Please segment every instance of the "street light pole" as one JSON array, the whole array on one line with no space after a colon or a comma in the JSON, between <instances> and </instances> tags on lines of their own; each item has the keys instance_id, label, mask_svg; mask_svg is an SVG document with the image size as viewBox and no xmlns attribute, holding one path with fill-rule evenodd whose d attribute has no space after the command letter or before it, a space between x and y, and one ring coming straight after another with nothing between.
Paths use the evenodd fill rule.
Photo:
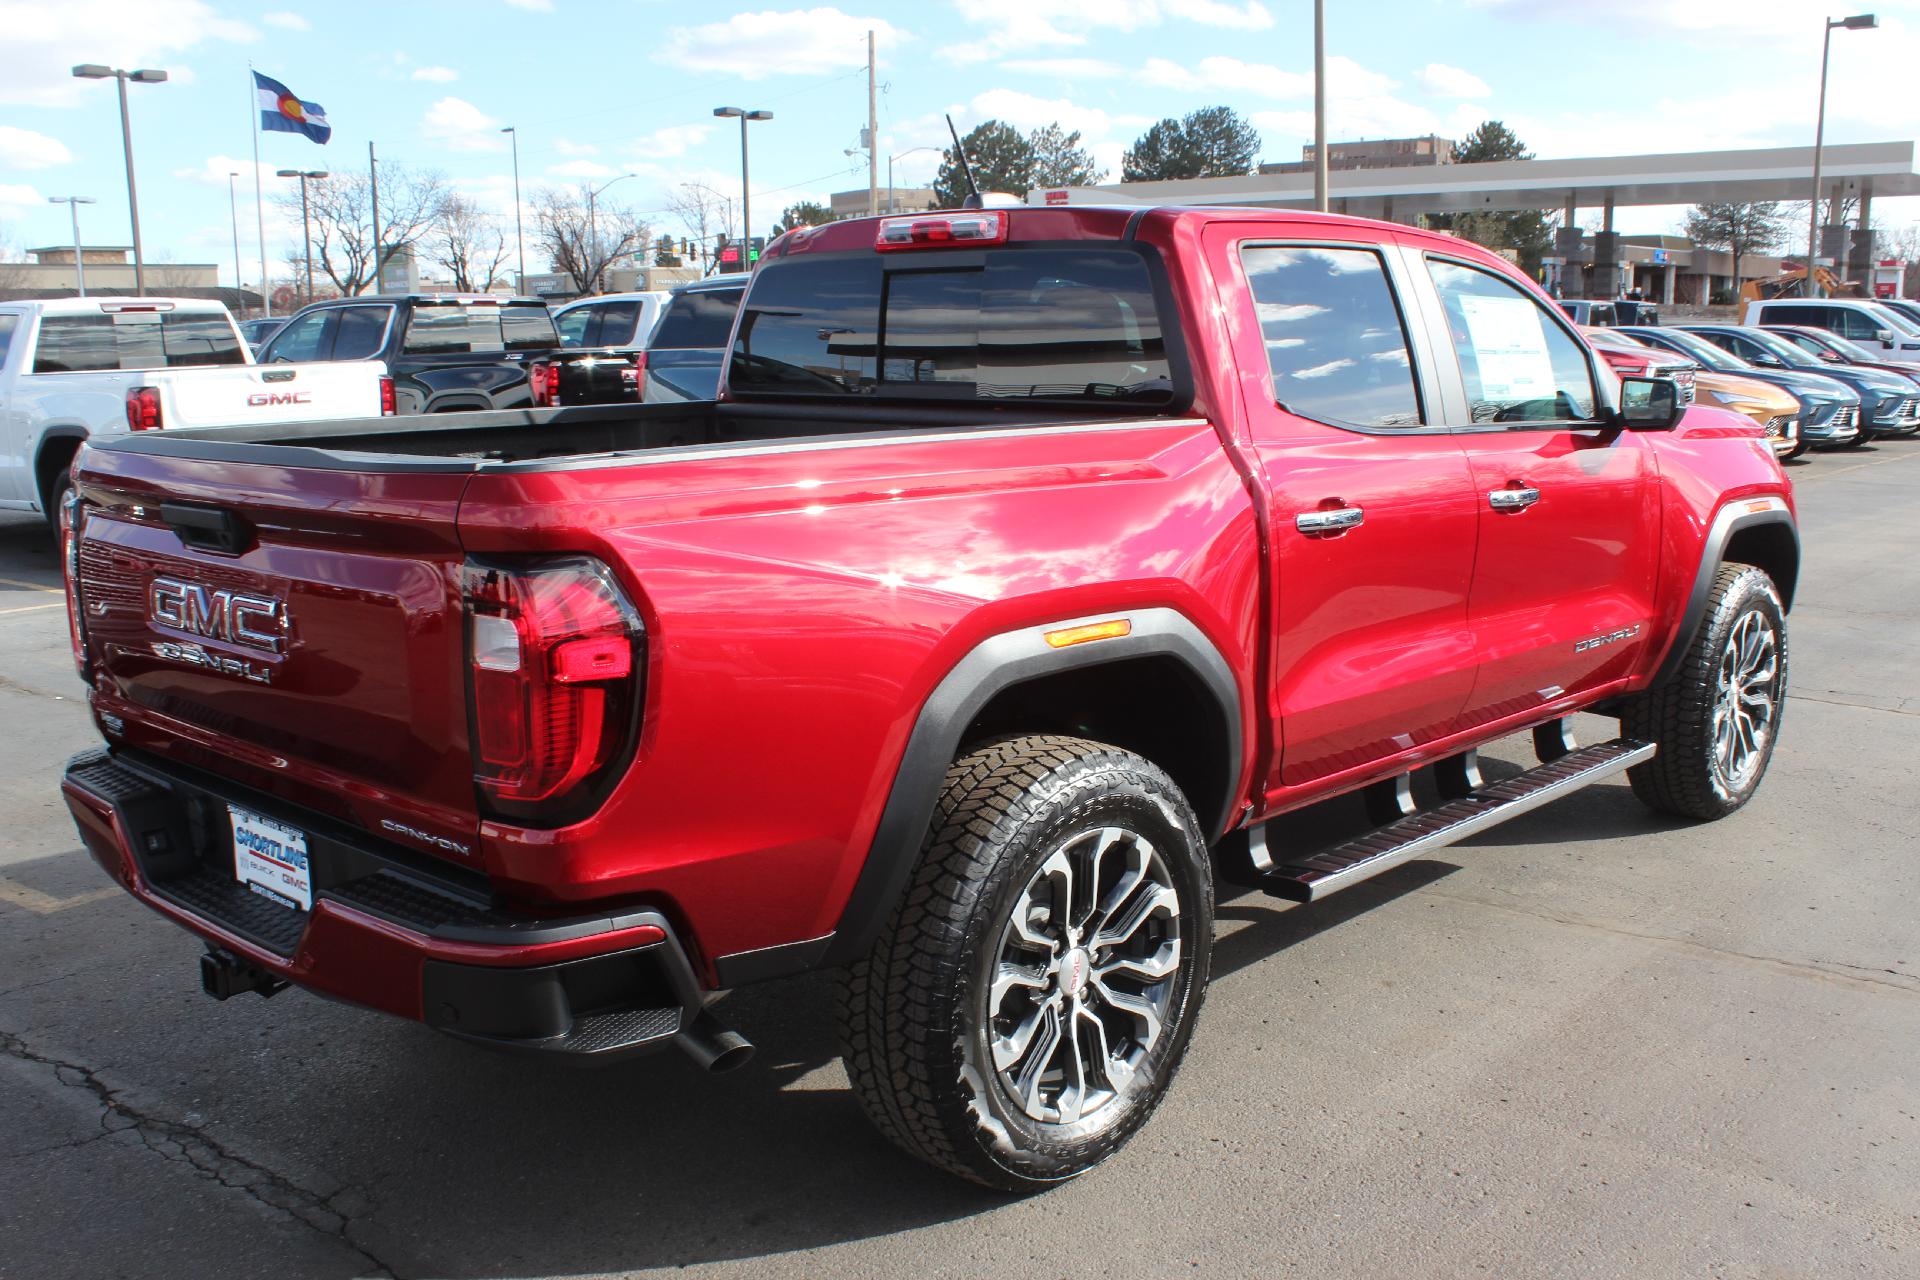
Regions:
<instances>
[{"instance_id":1,"label":"street light pole","mask_svg":"<svg viewBox=\"0 0 1920 1280\"><path fill-rule=\"evenodd\" d=\"M590 292L598 292L603 283L604 264L599 261L598 254L596 203L598 196L620 181L639 176L634 173L626 173L614 178L597 188L588 188L587 196L588 218L586 254L588 259L583 265L589 269L589 278L581 283Z\"/></svg>"},{"instance_id":2,"label":"street light pole","mask_svg":"<svg viewBox=\"0 0 1920 1280\"><path fill-rule=\"evenodd\" d=\"M1827 19L1824 24L1818 111L1812 167L1812 197L1810 205L1808 251L1804 284L1804 297L1815 298L1822 296L1815 275L1816 254L1818 249L1821 184L1820 178L1824 129L1824 115L1831 34L1835 28L1854 30L1877 28L1877 17L1872 14L1860 14L1838 19Z\"/></svg>"},{"instance_id":3,"label":"street light pole","mask_svg":"<svg viewBox=\"0 0 1920 1280\"><path fill-rule=\"evenodd\" d=\"M942 148L931 146L923 146L909 149L905 152L890 155L888 161L888 192L887 211L891 213L896 212L896 201L894 181L893 166L896 160L921 151L938 151Z\"/></svg>"},{"instance_id":4,"label":"street light pole","mask_svg":"<svg viewBox=\"0 0 1920 1280\"><path fill-rule=\"evenodd\" d=\"M1314 186L1316 211L1325 212L1329 211L1329 192L1327 143L1326 134L1325 0L1314 0L1314 115L1315 149Z\"/></svg>"},{"instance_id":5,"label":"street light pole","mask_svg":"<svg viewBox=\"0 0 1920 1280\"><path fill-rule=\"evenodd\" d=\"M297 178L300 182L303 222L303 237L305 248L305 287L306 302L310 304L313 300L313 277L312 246L309 215L308 180L328 177L327 171L305 171L284 169L277 171L277 176L285 178Z\"/></svg>"},{"instance_id":6,"label":"street light pole","mask_svg":"<svg viewBox=\"0 0 1920 1280\"><path fill-rule=\"evenodd\" d=\"M524 240L522 228L522 210L520 188L520 178L517 155L517 128L509 125L500 131L509 135L512 149L516 223L516 242L519 273L517 291L522 294L526 293L525 276Z\"/></svg>"},{"instance_id":7,"label":"street light pole","mask_svg":"<svg viewBox=\"0 0 1920 1280\"><path fill-rule=\"evenodd\" d=\"M78 78L99 79L114 78L117 83L127 182L136 279L136 296L145 296L144 259L140 230L134 160L126 86L129 80L142 83L162 83L169 78L165 70L142 69L131 71L116 69L97 64L83 64L72 67L72 74Z\"/></svg>"},{"instance_id":8,"label":"street light pole","mask_svg":"<svg viewBox=\"0 0 1920 1280\"><path fill-rule=\"evenodd\" d=\"M84 299L87 295L85 279L81 237L77 212L78 205L96 203L95 199L75 196L49 197L49 203L64 203L69 204L74 246L77 290L78 296Z\"/></svg>"},{"instance_id":9,"label":"street light pole","mask_svg":"<svg viewBox=\"0 0 1920 1280\"><path fill-rule=\"evenodd\" d=\"M771 120L774 113L766 110L752 110L736 107L722 107L714 109L713 114L717 117L736 117L740 120L741 132L742 191L742 238L744 243L742 262L743 269L751 268L752 240L750 209L750 183L747 127L749 122Z\"/></svg>"}]
</instances>

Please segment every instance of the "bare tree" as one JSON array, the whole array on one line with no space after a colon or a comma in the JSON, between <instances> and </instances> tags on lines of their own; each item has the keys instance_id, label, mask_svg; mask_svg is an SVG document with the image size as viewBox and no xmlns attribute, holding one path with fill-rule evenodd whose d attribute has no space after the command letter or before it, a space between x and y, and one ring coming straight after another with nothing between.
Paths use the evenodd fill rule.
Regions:
<instances>
[{"instance_id":1,"label":"bare tree","mask_svg":"<svg viewBox=\"0 0 1920 1280\"><path fill-rule=\"evenodd\" d=\"M537 240L548 253L554 269L570 278L576 293L596 292L603 283L606 270L624 259L645 255L652 240L652 228L630 208L589 201L585 185L579 191L542 188L533 198Z\"/></svg>"},{"instance_id":2,"label":"bare tree","mask_svg":"<svg viewBox=\"0 0 1920 1280\"><path fill-rule=\"evenodd\" d=\"M366 174L347 173L307 181L308 213L316 272L324 273L342 295L356 295L378 286L372 228L371 185ZM438 172L413 170L394 164L383 164L380 188L381 240L384 253L418 245L431 229L449 193L445 179ZM302 216L301 193L296 185L276 196L276 206L296 223Z\"/></svg>"},{"instance_id":3,"label":"bare tree","mask_svg":"<svg viewBox=\"0 0 1920 1280\"><path fill-rule=\"evenodd\" d=\"M487 293L500 280L509 255L500 222L466 197L456 193L446 197L425 240L427 257L449 273L458 292Z\"/></svg>"},{"instance_id":4,"label":"bare tree","mask_svg":"<svg viewBox=\"0 0 1920 1280\"><path fill-rule=\"evenodd\" d=\"M711 260L719 237L732 235L733 201L705 183L689 182L678 187L668 196L668 209L693 240L700 255Z\"/></svg>"}]
</instances>

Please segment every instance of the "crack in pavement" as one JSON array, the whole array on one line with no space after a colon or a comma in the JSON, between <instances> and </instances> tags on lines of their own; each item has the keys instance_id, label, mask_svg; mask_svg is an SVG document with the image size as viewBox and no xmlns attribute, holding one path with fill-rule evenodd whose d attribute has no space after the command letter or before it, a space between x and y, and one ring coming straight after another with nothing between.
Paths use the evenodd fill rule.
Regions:
<instances>
[{"instance_id":1,"label":"crack in pavement","mask_svg":"<svg viewBox=\"0 0 1920 1280\"><path fill-rule=\"evenodd\" d=\"M1910 710L1903 707L1886 707L1836 698L1827 698L1804 693L1788 693L1788 700L1803 701L1875 711L1907 716L1920 716L1920 710Z\"/></svg>"},{"instance_id":2,"label":"crack in pavement","mask_svg":"<svg viewBox=\"0 0 1920 1280\"><path fill-rule=\"evenodd\" d=\"M1603 922L1523 907L1429 888L1429 895L1457 902L1530 917L1568 926L1705 953L1718 957L1757 963L1783 970L1793 975L1849 984L1858 984L1909 995L1920 995L1920 976L1878 966L1865 966L1833 961L1802 961L1723 948L1689 939L1632 930ZM1893 975L1901 981L1890 981L1879 974ZM1827 965L1856 971L1839 972Z\"/></svg>"},{"instance_id":3,"label":"crack in pavement","mask_svg":"<svg viewBox=\"0 0 1920 1280\"><path fill-rule=\"evenodd\" d=\"M351 1188L344 1187L324 1197L232 1150L193 1125L151 1115L128 1104L89 1067L40 1053L15 1034L0 1031L0 1054L49 1068L58 1084L91 1094L101 1107L99 1135L50 1147L47 1151L77 1146L130 1131L150 1150L171 1162L183 1163L199 1174L323 1235L332 1236L366 1261L374 1276L393 1278L399 1273L350 1236L354 1218L333 1204Z\"/></svg>"}]
</instances>

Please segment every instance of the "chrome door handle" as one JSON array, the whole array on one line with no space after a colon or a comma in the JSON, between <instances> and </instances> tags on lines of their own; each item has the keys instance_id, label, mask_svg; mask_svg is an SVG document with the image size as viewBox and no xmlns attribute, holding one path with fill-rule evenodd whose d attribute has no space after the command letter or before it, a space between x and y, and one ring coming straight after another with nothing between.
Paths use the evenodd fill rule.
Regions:
<instances>
[{"instance_id":1,"label":"chrome door handle","mask_svg":"<svg viewBox=\"0 0 1920 1280\"><path fill-rule=\"evenodd\" d=\"M1315 510L1296 514L1295 524L1298 531L1309 536L1320 536L1342 532L1360 525L1364 519L1363 508L1348 506L1327 510Z\"/></svg>"},{"instance_id":2,"label":"chrome door handle","mask_svg":"<svg viewBox=\"0 0 1920 1280\"><path fill-rule=\"evenodd\" d=\"M1488 493L1488 500L1493 510L1505 512L1515 512L1522 511L1538 502L1542 493L1537 487L1494 489Z\"/></svg>"}]
</instances>

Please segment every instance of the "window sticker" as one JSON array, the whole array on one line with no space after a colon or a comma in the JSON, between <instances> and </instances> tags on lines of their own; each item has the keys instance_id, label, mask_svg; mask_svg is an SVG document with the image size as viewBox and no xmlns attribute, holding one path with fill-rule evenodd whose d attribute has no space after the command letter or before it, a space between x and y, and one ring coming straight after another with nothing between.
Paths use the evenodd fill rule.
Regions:
<instances>
[{"instance_id":1,"label":"window sticker","mask_svg":"<svg viewBox=\"0 0 1920 1280\"><path fill-rule=\"evenodd\" d=\"M1458 300L1468 327L1481 387L1481 399L1491 402L1516 402L1555 398L1557 384L1539 309L1525 298L1462 293Z\"/></svg>"}]
</instances>

